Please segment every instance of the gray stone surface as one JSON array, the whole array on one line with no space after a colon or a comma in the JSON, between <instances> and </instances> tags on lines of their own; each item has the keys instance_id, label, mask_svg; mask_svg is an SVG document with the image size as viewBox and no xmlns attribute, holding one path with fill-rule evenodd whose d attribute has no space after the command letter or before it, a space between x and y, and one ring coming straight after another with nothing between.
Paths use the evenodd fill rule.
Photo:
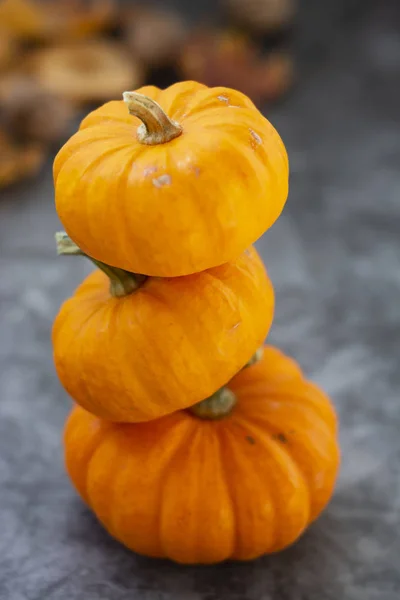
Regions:
<instances>
[{"instance_id":1,"label":"gray stone surface","mask_svg":"<svg viewBox=\"0 0 400 600\"><path fill-rule=\"evenodd\" d=\"M334 499L320 520L289 551L251 563L185 568L132 555L107 535L75 496L64 472L59 434L71 403L58 385L51 359L50 328L58 306L90 268L84 260L56 260L52 236L58 225L53 206L50 164L38 181L2 192L0 209L0 600L302 600L394 600L400 598L400 367L400 116L400 4L395 0L376 2L305 2L298 38L301 79L289 99L268 113L286 142L291 160L291 193L282 219L258 244L276 287L277 307L271 340L296 357L308 373L331 394L340 414L343 466Z\"/></svg>"}]
</instances>

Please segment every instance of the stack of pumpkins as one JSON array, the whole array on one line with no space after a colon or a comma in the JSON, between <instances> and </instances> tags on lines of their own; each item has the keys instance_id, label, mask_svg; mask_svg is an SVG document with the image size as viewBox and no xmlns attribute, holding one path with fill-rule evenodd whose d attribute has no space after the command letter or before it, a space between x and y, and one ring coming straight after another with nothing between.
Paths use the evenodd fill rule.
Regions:
<instances>
[{"instance_id":1,"label":"stack of pumpkins","mask_svg":"<svg viewBox=\"0 0 400 600\"><path fill-rule=\"evenodd\" d=\"M53 336L55 363L60 381L77 404L66 423L65 437L66 467L78 492L113 536L135 552L155 557L167 557L180 563L212 563L229 559L247 560L282 549L295 541L321 511L331 496L339 464L336 416L327 396L305 378L296 363L272 346L261 347L273 320L273 289L257 251L251 246L277 219L286 200L288 188L288 162L284 145L274 128L245 95L228 88L211 88L192 82L182 82L163 90L150 86L124 94L124 101L111 101L88 115L55 159L54 172L57 211L66 231L57 235L59 254L85 254L98 267L64 304L54 323Z\"/></svg>"}]
</instances>

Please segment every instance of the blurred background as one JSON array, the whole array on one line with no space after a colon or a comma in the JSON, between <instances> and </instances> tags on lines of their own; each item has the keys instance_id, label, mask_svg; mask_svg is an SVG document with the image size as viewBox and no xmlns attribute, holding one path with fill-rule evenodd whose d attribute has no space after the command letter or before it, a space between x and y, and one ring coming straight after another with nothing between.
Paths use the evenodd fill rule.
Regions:
<instances>
[{"instance_id":1,"label":"blurred background","mask_svg":"<svg viewBox=\"0 0 400 600\"><path fill-rule=\"evenodd\" d=\"M0 557L0 599L5 600L64 599L151 600L301 600L398 600L400 537L400 367L400 0L160 0L156 3L109 0L0 0ZM340 415L343 464L336 494L327 512L297 545L282 554L250 565L184 569L132 556L106 535L74 495L63 470L60 434L70 403L55 377L51 354L51 325L59 306L92 267L83 259L56 258L53 234L60 226L55 212L51 166L54 155L89 110L110 99L120 98L122 91L150 83L164 87L183 78L236 88L249 95L276 127L287 146L291 167L289 200L281 218L257 244L276 289L276 315L269 339L298 360L306 372L331 395Z\"/></svg>"},{"instance_id":2,"label":"blurred background","mask_svg":"<svg viewBox=\"0 0 400 600\"><path fill-rule=\"evenodd\" d=\"M200 81L210 86L223 85L239 89L248 95L259 105L280 101L292 88L296 75L293 34L297 8L297 0L223 0L206 3L192 3L192 11L185 10L179 3L119 2L115 0L1 0L0 5L0 140L1 147L0 184L2 188L39 174L47 158L53 154L82 115L93 107L110 99L121 98L121 90L134 89L149 83L165 87L176 81L187 79Z\"/></svg>"}]
</instances>

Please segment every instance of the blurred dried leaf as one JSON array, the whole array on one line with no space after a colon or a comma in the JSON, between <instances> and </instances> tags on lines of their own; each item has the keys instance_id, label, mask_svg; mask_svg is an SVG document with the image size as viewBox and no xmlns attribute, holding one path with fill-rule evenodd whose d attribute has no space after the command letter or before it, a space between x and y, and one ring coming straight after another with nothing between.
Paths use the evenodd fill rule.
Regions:
<instances>
[{"instance_id":1,"label":"blurred dried leaf","mask_svg":"<svg viewBox=\"0 0 400 600\"><path fill-rule=\"evenodd\" d=\"M256 104L266 100L272 101L278 98L290 87L293 77L293 64L290 56L282 52L277 52L266 57L260 56L257 48L243 35L234 32L212 31L201 32L191 37L183 49L180 62L180 67L184 78L197 80L209 86L224 86L236 89L248 95Z\"/></svg>"},{"instance_id":2,"label":"blurred dried leaf","mask_svg":"<svg viewBox=\"0 0 400 600\"><path fill-rule=\"evenodd\" d=\"M173 10L138 5L129 9L123 13L122 25L127 45L134 56L150 67L172 64L187 36L188 28L182 16Z\"/></svg>"},{"instance_id":3,"label":"blurred dried leaf","mask_svg":"<svg viewBox=\"0 0 400 600\"><path fill-rule=\"evenodd\" d=\"M73 107L66 99L58 97L43 90L37 82L28 77L18 74L11 74L0 81L0 117L4 127L13 138L23 142L37 142L52 144L62 137L67 133L68 125L75 113Z\"/></svg>"},{"instance_id":4,"label":"blurred dried leaf","mask_svg":"<svg viewBox=\"0 0 400 600\"><path fill-rule=\"evenodd\" d=\"M43 42L48 41L84 37L100 31L112 24L116 14L115 0L1 0L0 5L0 22L3 28L23 40L34 40Z\"/></svg>"},{"instance_id":5,"label":"blurred dried leaf","mask_svg":"<svg viewBox=\"0 0 400 600\"><path fill-rule=\"evenodd\" d=\"M81 38L87 37L108 28L113 25L116 19L116 4L114 0L41 0L40 4L45 16L43 23L43 38L51 39L55 40Z\"/></svg>"},{"instance_id":6,"label":"blurred dried leaf","mask_svg":"<svg viewBox=\"0 0 400 600\"><path fill-rule=\"evenodd\" d=\"M16 145L6 133L0 130L0 189L12 184L25 178L35 175L39 170L43 164L46 158L46 150L44 146L36 143L32 143L28 145Z\"/></svg>"},{"instance_id":7,"label":"blurred dried leaf","mask_svg":"<svg viewBox=\"0 0 400 600\"><path fill-rule=\"evenodd\" d=\"M30 0L0 0L0 21L2 28L19 39L32 38L40 37L40 32L42 28L43 14L41 9L37 2Z\"/></svg>"},{"instance_id":8,"label":"blurred dried leaf","mask_svg":"<svg viewBox=\"0 0 400 600\"><path fill-rule=\"evenodd\" d=\"M290 24L296 12L296 5L295 0L224 0L224 5L227 13L239 26L247 28L251 31L258 34L269 33L286 26Z\"/></svg>"},{"instance_id":9,"label":"blurred dried leaf","mask_svg":"<svg viewBox=\"0 0 400 600\"><path fill-rule=\"evenodd\" d=\"M265 92L262 97L263 100L273 101L282 97L290 88L294 80L294 64L292 56L288 53L284 51L275 51L260 61L258 68L258 73L261 81L265 81Z\"/></svg>"},{"instance_id":10,"label":"blurred dried leaf","mask_svg":"<svg viewBox=\"0 0 400 600\"><path fill-rule=\"evenodd\" d=\"M142 70L139 64L129 58L128 54L122 46L116 42L100 39L94 39L67 44L59 45L37 50L29 60L29 69L44 90L79 104L89 102L101 102L121 97L121 90L132 89L141 86L143 81Z\"/></svg>"},{"instance_id":11,"label":"blurred dried leaf","mask_svg":"<svg viewBox=\"0 0 400 600\"><path fill-rule=\"evenodd\" d=\"M5 29L0 26L0 72L12 66L16 59L19 53L18 45L14 35Z\"/></svg>"}]
</instances>

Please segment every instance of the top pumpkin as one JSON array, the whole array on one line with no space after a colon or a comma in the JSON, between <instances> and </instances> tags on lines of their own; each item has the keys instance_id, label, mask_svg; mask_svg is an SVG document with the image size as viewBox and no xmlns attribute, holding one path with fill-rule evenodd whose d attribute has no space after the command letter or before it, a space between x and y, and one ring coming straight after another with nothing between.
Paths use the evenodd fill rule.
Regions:
<instances>
[{"instance_id":1,"label":"top pumpkin","mask_svg":"<svg viewBox=\"0 0 400 600\"><path fill-rule=\"evenodd\" d=\"M196 82L182 82L162 90L150 85L124 94L124 101L111 101L89 114L82 122L79 130L60 150L54 162L54 175L57 212L67 232L86 254L96 259L132 272L155 276L177 276L190 274L217 266L235 258L262 235L277 219L285 203L288 191L288 159L282 140L271 124L242 93L222 87L210 88Z\"/></svg>"}]
</instances>

